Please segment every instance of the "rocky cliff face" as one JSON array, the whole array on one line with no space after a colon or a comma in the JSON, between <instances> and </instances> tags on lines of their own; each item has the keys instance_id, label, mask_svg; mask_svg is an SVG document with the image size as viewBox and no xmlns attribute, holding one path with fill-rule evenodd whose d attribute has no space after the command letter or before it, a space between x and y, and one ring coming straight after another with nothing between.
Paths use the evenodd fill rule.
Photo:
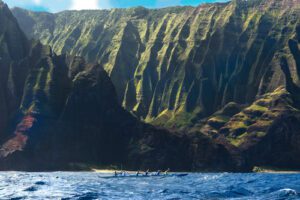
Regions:
<instances>
[{"instance_id":1,"label":"rocky cliff face","mask_svg":"<svg viewBox=\"0 0 300 200\"><path fill-rule=\"evenodd\" d=\"M28 45L27 40L25 36L19 27L17 21L13 16L6 5L0 2L0 68L0 114L1 112L0 121L0 136L3 136L6 129L9 120L12 116L11 114L16 111L17 107L20 102L22 94L22 88L20 88L20 85L24 84L25 77L21 75L16 80L17 70L25 74L27 70L24 64L23 58L27 55L28 49Z\"/></svg>"},{"instance_id":2,"label":"rocky cliff face","mask_svg":"<svg viewBox=\"0 0 300 200\"><path fill-rule=\"evenodd\" d=\"M97 61L102 64L110 76L116 88L119 100L126 109L149 122L170 127L178 127L187 126L202 118L210 115L230 102L235 102L239 104L251 104L258 95L273 91L278 87L284 84L284 75L280 69L278 58L282 55L286 55L291 71L297 72L294 55L297 51L291 51L288 44L293 43L292 48L296 49L299 38L295 38L299 29L299 0L272 1L260 0L250 1L234 0L228 3L205 4L195 8L191 7L178 7L154 10L150 10L143 8L120 9L93 11L68 11L55 14L43 13L36 13L15 8L13 12L19 21L22 28L28 37L39 39L44 43L52 46L55 52L80 55L91 61ZM292 73L291 79L297 82L299 73Z\"/></svg>"},{"instance_id":3,"label":"rocky cliff face","mask_svg":"<svg viewBox=\"0 0 300 200\"><path fill-rule=\"evenodd\" d=\"M220 170L229 169L228 161L234 167L231 156L225 148L214 143L208 136L198 135L191 137L181 133L170 132L163 129L159 129L141 122L120 106L114 85L100 64L87 64L83 58L77 56L57 55L50 47L35 41L29 42L22 32L7 6L1 1L0 8L1 35L1 73L0 106L1 110L0 119L1 128L0 143L0 170L43 170L72 169L72 163L81 163L89 165L114 165L121 166L131 169L161 169L171 167L175 170L208 169ZM207 154L199 151L206 147L210 148L207 152L214 155L213 159Z\"/></svg>"},{"instance_id":4,"label":"rocky cliff face","mask_svg":"<svg viewBox=\"0 0 300 200\"><path fill-rule=\"evenodd\" d=\"M97 64L92 65L86 64L82 58L69 56L56 56L50 48L37 43L32 48L32 54L27 58L30 65L24 86L23 97L18 112L11 121L13 124L6 137L1 138L3 142L0 151L0 157L1 169L18 170L46 170L71 169L73 163L82 163L90 165L114 165L121 166L131 169L160 169L172 166L173 169L180 170L203 169L225 170L234 165L228 152L225 148L217 145L209 137L198 135L195 139L184 134L174 133L161 129L157 129L141 122L126 111L119 105L113 84L105 71ZM208 152L199 154L190 152L206 147L210 148ZM193 167L195 162L200 163L200 166ZM213 154L215 158L210 158L207 153ZM197 146L190 145L192 141Z\"/></svg>"},{"instance_id":5,"label":"rocky cliff face","mask_svg":"<svg viewBox=\"0 0 300 200\"><path fill-rule=\"evenodd\" d=\"M15 9L14 13L27 36L42 40L43 44L34 41L29 42L20 29L15 19L5 4L0 3L0 52L0 111L0 169L40 170L68 169L71 163L119 165L132 169L154 169L171 167L175 170L250 170L256 165L266 165L293 168L300 168L299 152L300 92L299 82L300 56L299 45L300 41L299 0L265 0L247 1L235 0L228 3L203 5L196 8L185 7L150 10L143 8L121 9L106 11L68 11L56 14L38 13ZM170 127L185 127L186 132L172 132L143 123L121 107L121 103L126 109L155 124ZM96 64L88 64L85 59L91 62Z\"/></svg>"},{"instance_id":6,"label":"rocky cliff face","mask_svg":"<svg viewBox=\"0 0 300 200\"><path fill-rule=\"evenodd\" d=\"M295 102L294 96L283 88L279 88L273 92L260 96L254 103L249 106L239 106L233 103L228 104L225 108L217 112L210 117L203 124L199 125L201 132L223 144L231 153L235 157L237 162L246 168L251 169L255 166L275 166L285 168L300 168L299 154L300 150L298 147L299 138L300 134L298 125L300 121L299 108ZM192 129L199 130L198 126Z\"/></svg>"}]
</instances>

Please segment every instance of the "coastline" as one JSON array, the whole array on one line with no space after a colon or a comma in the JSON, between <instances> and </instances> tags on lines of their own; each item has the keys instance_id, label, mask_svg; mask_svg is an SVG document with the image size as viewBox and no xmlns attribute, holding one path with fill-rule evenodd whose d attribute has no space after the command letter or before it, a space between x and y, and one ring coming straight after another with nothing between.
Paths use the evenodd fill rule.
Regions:
<instances>
[{"instance_id":1,"label":"coastline","mask_svg":"<svg viewBox=\"0 0 300 200\"><path fill-rule=\"evenodd\" d=\"M65 172L90 172L95 173L112 174L116 171L118 172L125 171L130 174L137 173L138 171L141 173L145 172L145 170L126 169L127 168L120 167L113 165L100 165L80 163L71 163L67 165L67 166L59 168L54 168L46 170L38 169L31 170L25 169L11 169L0 170L2 172L8 171L39 172L58 172L56 171ZM172 173L209 173L209 174L213 173L215 174L220 173L241 174L258 173L281 174L300 174L300 169L282 168L266 166L255 166L252 170L246 171L215 171L207 169L206 170L198 171L199 170L193 171L188 170L186 171L174 171L172 170L168 172ZM158 170L151 170L150 168L150 172L155 172ZM162 173L163 172L167 169L161 169Z\"/></svg>"},{"instance_id":2,"label":"coastline","mask_svg":"<svg viewBox=\"0 0 300 200\"><path fill-rule=\"evenodd\" d=\"M262 173L277 174L299 174L300 172L300 171L284 171L270 170L263 170L265 171L255 172L253 173Z\"/></svg>"},{"instance_id":3,"label":"coastline","mask_svg":"<svg viewBox=\"0 0 300 200\"><path fill-rule=\"evenodd\" d=\"M262 173L279 174L296 174L300 173L300 170L286 169L273 168L269 167L254 167L253 169L253 173Z\"/></svg>"},{"instance_id":4,"label":"coastline","mask_svg":"<svg viewBox=\"0 0 300 200\"><path fill-rule=\"evenodd\" d=\"M252 171L246 172L220 172L219 170L219 172L197 171L190 171L186 173L260 173L279 174L300 174L300 170L288 169L284 169L268 167L254 167ZM113 173L116 171L122 171L122 170L116 169L111 169L103 168L91 167L89 171L97 173ZM129 173L135 173L138 171L130 170L124 170L125 171ZM172 171L172 173L176 173L176 171ZM141 169L140 172L143 172Z\"/></svg>"}]
</instances>

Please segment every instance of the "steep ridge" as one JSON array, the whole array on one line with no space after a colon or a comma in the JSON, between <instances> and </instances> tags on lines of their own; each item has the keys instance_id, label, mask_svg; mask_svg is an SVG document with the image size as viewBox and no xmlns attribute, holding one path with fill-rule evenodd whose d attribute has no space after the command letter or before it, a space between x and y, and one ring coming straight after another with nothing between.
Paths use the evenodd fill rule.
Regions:
<instances>
[{"instance_id":1,"label":"steep ridge","mask_svg":"<svg viewBox=\"0 0 300 200\"><path fill-rule=\"evenodd\" d=\"M205 169L214 170L235 170L235 164L227 150L223 147L216 144L209 138L199 134L190 138L186 134L172 133L162 129L157 129L149 125L142 123L119 105L113 84L105 71L98 65L88 65L80 57L59 56L55 55L50 48L37 43L33 48L33 54L27 59L37 61L29 70L24 87L24 93L19 110L19 114L15 118L16 125L13 133L4 138L0 151L0 170L42 170L73 169L74 164L97 165L101 164L105 166L112 165L121 166L131 169L158 169L171 167L177 170ZM199 148L208 148L207 154L197 154ZM82 69L77 74L73 73L80 64ZM209 158L208 153L214 154L214 158ZM191 146L192 141L198 146Z\"/></svg>"},{"instance_id":2,"label":"steep ridge","mask_svg":"<svg viewBox=\"0 0 300 200\"><path fill-rule=\"evenodd\" d=\"M16 111L18 105L21 99L22 94L22 90L19 86L23 84L25 80L25 77L21 75L17 78L16 77L19 70L22 73L26 73L27 70L23 63L23 59L27 54L29 45L25 36L19 27L17 21L13 16L6 5L0 2L0 63L0 114L1 112L0 121L0 136L4 136L4 132L7 128L8 121L12 117L12 113Z\"/></svg>"},{"instance_id":3,"label":"steep ridge","mask_svg":"<svg viewBox=\"0 0 300 200\"><path fill-rule=\"evenodd\" d=\"M227 3L205 4L198 7L179 7L151 10L140 7L134 8L91 11L67 11L55 14L32 12L16 8L13 12L27 36L31 38L40 39L42 43L49 44L56 53L68 53L82 56L89 61L96 61L102 64L115 85L119 99L124 108L149 122L170 127L184 127L192 125L200 119L207 117L230 102L235 102L239 104L251 104L257 96L272 91L285 84L284 75L280 69L278 57L287 54L287 61L293 64L288 66L294 71L298 55L293 57L296 52L290 51L289 42L299 30L299 0L258 0L252 1L234 0ZM299 78L298 74L292 72L292 78L296 83Z\"/></svg>"},{"instance_id":4,"label":"steep ridge","mask_svg":"<svg viewBox=\"0 0 300 200\"><path fill-rule=\"evenodd\" d=\"M58 55L53 52L51 48L36 41L29 42L23 35L9 9L4 3L0 1L0 22L8 26L1 26L0 30L4 32L1 42L3 61L1 68L7 74L1 74L1 94L0 109L7 111L0 114L1 119L0 152L0 170L68 170L80 165L122 166L128 169L162 169L170 167L174 170L238 170L228 151L224 147L213 142L209 137L199 134L189 136L183 133L170 132L164 129L159 129L141 122L120 106L114 86L106 72L100 64L88 64L80 56ZM207 153L203 153L203 149L207 149Z\"/></svg>"},{"instance_id":5,"label":"steep ridge","mask_svg":"<svg viewBox=\"0 0 300 200\"><path fill-rule=\"evenodd\" d=\"M300 166L299 154L300 150L298 146L300 139L299 125L300 119L299 110L292 94L287 92L285 88L279 88L273 92L265 94L261 96L254 103L249 106L241 107L233 103L228 104L225 108L212 115L200 128L201 132L210 137L214 138L225 145L230 152L242 163L244 162L245 167L253 168L253 166L275 166L285 168L293 168L298 169ZM197 126L195 130L199 129Z\"/></svg>"}]
</instances>

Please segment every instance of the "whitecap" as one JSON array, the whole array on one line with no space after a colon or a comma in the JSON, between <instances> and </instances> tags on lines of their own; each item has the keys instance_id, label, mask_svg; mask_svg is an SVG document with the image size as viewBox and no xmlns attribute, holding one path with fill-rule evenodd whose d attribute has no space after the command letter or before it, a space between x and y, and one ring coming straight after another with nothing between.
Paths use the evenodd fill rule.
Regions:
<instances>
[{"instance_id":1,"label":"whitecap","mask_svg":"<svg viewBox=\"0 0 300 200\"><path fill-rule=\"evenodd\" d=\"M279 192L283 193L290 196L298 195L297 191L293 189L287 188L283 188L285 189L280 189Z\"/></svg>"}]
</instances>

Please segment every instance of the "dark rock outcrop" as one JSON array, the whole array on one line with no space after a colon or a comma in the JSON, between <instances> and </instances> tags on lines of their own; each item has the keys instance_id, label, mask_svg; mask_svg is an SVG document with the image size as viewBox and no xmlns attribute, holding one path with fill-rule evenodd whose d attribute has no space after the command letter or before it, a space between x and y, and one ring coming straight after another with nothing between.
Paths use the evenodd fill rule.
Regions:
<instances>
[{"instance_id":1,"label":"dark rock outcrop","mask_svg":"<svg viewBox=\"0 0 300 200\"><path fill-rule=\"evenodd\" d=\"M24 62L24 58L28 53L29 44L25 36L19 27L17 20L13 16L6 4L4 4L1 0L0 5L0 71L0 132L0 136L3 136L9 122L12 116L16 111L21 100L22 94L22 87L21 87L24 83L26 77L22 74L26 74L27 69Z\"/></svg>"}]
</instances>

